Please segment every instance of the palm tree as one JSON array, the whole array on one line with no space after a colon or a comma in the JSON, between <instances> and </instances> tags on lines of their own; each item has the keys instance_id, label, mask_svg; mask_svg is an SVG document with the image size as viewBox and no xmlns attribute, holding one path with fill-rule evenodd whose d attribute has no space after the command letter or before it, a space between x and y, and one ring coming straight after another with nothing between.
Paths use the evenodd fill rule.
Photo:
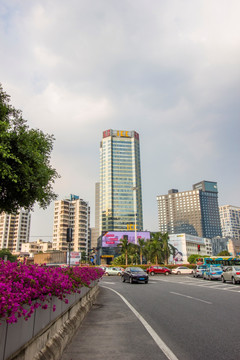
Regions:
<instances>
[{"instance_id":1,"label":"palm tree","mask_svg":"<svg viewBox=\"0 0 240 360\"><path fill-rule=\"evenodd\" d=\"M128 252L130 251L131 247L132 244L128 242L128 239L124 238L122 239L120 239L120 243L117 246L121 247L121 253L124 254L125 254L125 264L127 267L128 263Z\"/></svg>"},{"instance_id":2,"label":"palm tree","mask_svg":"<svg viewBox=\"0 0 240 360\"><path fill-rule=\"evenodd\" d=\"M159 233L151 233L151 236L149 248L151 257L155 260L155 263L156 265L161 262L161 261L163 257L163 248L161 239L160 235L161 233L157 232Z\"/></svg>"},{"instance_id":3,"label":"palm tree","mask_svg":"<svg viewBox=\"0 0 240 360\"><path fill-rule=\"evenodd\" d=\"M169 244L169 237L168 232L164 233L159 233L162 243L162 249L164 260L164 265L168 265L168 260L171 254L174 254L175 250L175 247L173 245Z\"/></svg>"},{"instance_id":4,"label":"palm tree","mask_svg":"<svg viewBox=\"0 0 240 360\"><path fill-rule=\"evenodd\" d=\"M140 263L142 266L143 254L143 250L145 246L146 242L145 243L145 239L139 239L138 241L139 245L140 259Z\"/></svg>"}]
</instances>

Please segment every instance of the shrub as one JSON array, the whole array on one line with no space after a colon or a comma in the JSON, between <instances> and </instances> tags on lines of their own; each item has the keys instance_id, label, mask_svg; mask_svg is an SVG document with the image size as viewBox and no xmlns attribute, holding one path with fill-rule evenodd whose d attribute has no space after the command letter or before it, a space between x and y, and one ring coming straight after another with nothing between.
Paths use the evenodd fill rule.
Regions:
<instances>
[{"instance_id":1,"label":"shrub","mask_svg":"<svg viewBox=\"0 0 240 360\"><path fill-rule=\"evenodd\" d=\"M82 286L89 286L92 281L102 278L103 273L103 269L86 267L62 268L53 268L37 265L27 265L24 263L12 262L0 260L0 318L5 320L9 323L17 322L17 318L24 316L25 320L29 319L36 308L42 306L43 309L47 309L49 300L54 296L68 304L66 296L68 294L80 292ZM28 304L28 310L25 309Z\"/></svg>"}]
</instances>

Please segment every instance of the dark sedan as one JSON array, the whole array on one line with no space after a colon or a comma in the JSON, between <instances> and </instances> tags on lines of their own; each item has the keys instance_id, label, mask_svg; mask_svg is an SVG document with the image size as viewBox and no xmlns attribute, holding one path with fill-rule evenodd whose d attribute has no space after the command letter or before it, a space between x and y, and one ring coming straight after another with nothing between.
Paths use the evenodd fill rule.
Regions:
<instances>
[{"instance_id":1,"label":"dark sedan","mask_svg":"<svg viewBox=\"0 0 240 360\"><path fill-rule=\"evenodd\" d=\"M122 273L121 278L122 282L129 281L130 283L137 282L143 282L148 283L148 274L145 273L143 269L136 267L129 267L125 269L126 270Z\"/></svg>"}]
</instances>

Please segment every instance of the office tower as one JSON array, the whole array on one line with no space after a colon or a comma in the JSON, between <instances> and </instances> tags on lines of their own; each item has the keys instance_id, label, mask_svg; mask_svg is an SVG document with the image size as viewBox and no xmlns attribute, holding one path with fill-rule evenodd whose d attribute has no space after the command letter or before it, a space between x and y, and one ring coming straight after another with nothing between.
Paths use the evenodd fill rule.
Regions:
<instances>
[{"instance_id":1,"label":"office tower","mask_svg":"<svg viewBox=\"0 0 240 360\"><path fill-rule=\"evenodd\" d=\"M99 219L99 215L100 197L100 184L98 181L95 185L95 227L93 228L91 228L91 248L96 248L97 246L97 242L98 238L101 234L100 232Z\"/></svg>"},{"instance_id":2,"label":"office tower","mask_svg":"<svg viewBox=\"0 0 240 360\"><path fill-rule=\"evenodd\" d=\"M219 206L219 208L221 225L222 231L222 235L225 237L229 237L240 241L240 207L238 207L230 205Z\"/></svg>"},{"instance_id":3,"label":"office tower","mask_svg":"<svg viewBox=\"0 0 240 360\"><path fill-rule=\"evenodd\" d=\"M68 251L68 243L66 242L67 236L67 228L72 228L72 238L71 249L72 251L88 253L90 246L90 208L87 202L79 198L79 196L74 195L70 195L70 199L55 201L54 215L53 236L53 250Z\"/></svg>"},{"instance_id":4,"label":"office tower","mask_svg":"<svg viewBox=\"0 0 240 360\"><path fill-rule=\"evenodd\" d=\"M103 132L103 136L100 145L100 230L102 234L108 231L127 231L131 230L142 231L143 227L142 202L141 177L140 154L139 134L134 131L122 131L109 129Z\"/></svg>"},{"instance_id":5,"label":"office tower","mask_svg":"<svg viewBox=\"0 0 240 360\"><path fill-rule=\"evenodd\" d=\"M159 229L162 233L167 232L170 234L177 234L184 233L199 236L205 238L212 238L216 236L221 236L221 228L218 204L218 197L217 182L203 181L193 185L193 190L181 192L175 189L169 190L168 195L163 195L157 196L158 207Z\"/></svg>"},{"instance_id":6,"label":"office tower","mask_svg":"<svg viewBox=\"0 0 240 360\"><path fill-rule=\"evenodd\" d=\"M22 244L29 241L30 228L31 218L30 211L21 209L18 213L14 214L10 214L2 213L0 215L0 249L7 248L12 252L20 252Z\"/></svg>"}]
</instances>

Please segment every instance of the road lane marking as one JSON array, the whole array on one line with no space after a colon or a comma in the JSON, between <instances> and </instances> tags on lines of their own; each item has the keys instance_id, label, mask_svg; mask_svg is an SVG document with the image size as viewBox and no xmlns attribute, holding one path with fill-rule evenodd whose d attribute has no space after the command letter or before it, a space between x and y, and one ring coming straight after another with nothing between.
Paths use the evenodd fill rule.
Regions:
<instances>
[{"instance_id":1,"label":"road lane marking","mask_svg":"<svg viewBox=\"0 0 240 360\"><path fill-rule=\"evenodd\" d=\"M115 285L115 282L111 282L101 281L101 283L108 284Z\"/></svg>"},{"instance_id":2,"label":"road lane marking","mask_svg":"<svg viewBox=\"0 0 240 360\"><path fill-rule=\"evenodd\" d=\"M212 304L212 303L201 299L197 298L182 294L174 292L169 292L172 294L173 294L184 297L192 299L198 301L203 302L208 304Z\"/></svg>"},{"instance_id":3,"label":"road lane marking","mask_svg":"<svg viewBox=\"0 0 240 360\"><path fill-rule=\"evenodd\" d=\"M148 323L132 305L127 301L125 297L124 297L118 292L108 287L104 286L102 286L102 287L110 290L116 293L125 303L131 310L143 325L148 332L161 350L166 356L169 360L178 360L178 359L175 355L170 349L158 335Z\"/></svg>"}]
</instances>

